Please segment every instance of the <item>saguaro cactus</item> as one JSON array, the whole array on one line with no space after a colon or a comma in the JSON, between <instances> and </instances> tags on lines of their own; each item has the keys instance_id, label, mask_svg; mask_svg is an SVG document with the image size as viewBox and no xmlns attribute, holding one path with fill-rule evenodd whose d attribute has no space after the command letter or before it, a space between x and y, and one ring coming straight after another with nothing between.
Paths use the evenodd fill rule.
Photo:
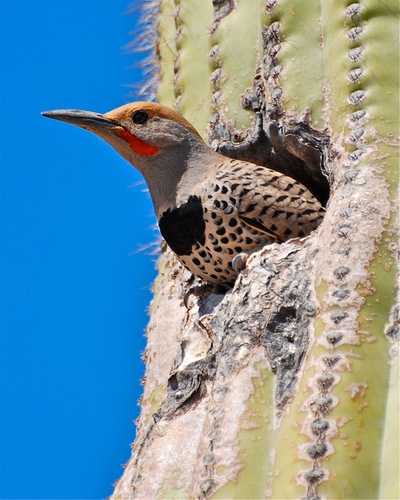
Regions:
<instances>
[{"instance_id":1,"label":"saguaro cactus","mask_svg":"<svg viewBox=\"0 0 400 500\"><path fill-rule=\"evenodd\" d=\"M232 290L223 293L205 285L183 299L186 291L198 284L165 247L159 262L160 275L155 283L146 353L146 379L132 456L112 498L399 498L399 381L397 351L399 309L396 291L396 234L398 175L398 3L393 0L328 1L268 0L160 0L146 6L154 34L158 101L181 111L213 147L230 156L252 160L284 172L304 182L328 208L320 229L303 241L292 241L262 249L250 258Z\"/></svg>"}]
</instances>

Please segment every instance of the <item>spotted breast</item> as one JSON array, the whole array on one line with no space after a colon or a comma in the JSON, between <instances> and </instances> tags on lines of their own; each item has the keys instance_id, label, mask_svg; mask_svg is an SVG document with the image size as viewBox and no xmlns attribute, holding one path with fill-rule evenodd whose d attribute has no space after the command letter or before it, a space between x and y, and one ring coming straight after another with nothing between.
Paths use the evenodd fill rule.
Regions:
<instances>
[{"instance_id":1,"label":"spotted breast","mask_svg":"<svg viewBox=\"0 0 400 500\"><path fill-rule=\"evenodd\" d=\"M231 285L237 277L237 272L232 265L233 258L240 253L250 253L268 244L308 235L312 230L317 228L323 217L324 210L306 188L289 177L267 168L235 160L227 159L218 166L215 177L208 178L195 195L191 195L185 203L174 209L165 211L160 218L159 225L163 237L185 267L208 282Z\"/></svg>"}]
</instances>

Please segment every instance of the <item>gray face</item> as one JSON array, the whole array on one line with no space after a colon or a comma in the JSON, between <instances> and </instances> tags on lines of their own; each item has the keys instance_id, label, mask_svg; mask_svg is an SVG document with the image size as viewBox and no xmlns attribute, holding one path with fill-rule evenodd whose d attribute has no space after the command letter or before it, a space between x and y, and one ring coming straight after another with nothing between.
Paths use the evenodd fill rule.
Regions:
<instances>
[{"instance_id":1,"label":"gray face","mask_svg":"<svg viewBox=\"0 0 400 500\"><path fill-rule=\"evenodd\" d=\"M178 187L184 173L192 165L205 164L196 160L199 153L206 154L211 150L206 146L197 132L182 116L174 111L155 103L143 103L139 102L126 105L104 114L75 110L59 110L44 112L44 116L70 123L90 131L94 133L110 144L121 156L142 173L148 186L153 202L157 217L167 208L175 206Z\"/></svg>"}]
</instances>

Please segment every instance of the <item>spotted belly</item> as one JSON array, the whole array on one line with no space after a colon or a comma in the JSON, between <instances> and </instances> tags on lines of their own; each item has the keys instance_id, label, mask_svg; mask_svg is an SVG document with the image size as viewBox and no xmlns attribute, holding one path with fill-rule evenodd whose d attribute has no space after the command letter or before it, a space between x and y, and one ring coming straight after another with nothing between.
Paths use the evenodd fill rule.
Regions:
<instances>
[{"instance_id":1,"label":"spotted belly","mask_svg":"<svg viewBox=\"0 0 400 500\"><path fill-rule=\"evenodd\" d=\"M235 256L243 252L250 253L268 244L305 236L318 227L323 218L324 210L320 204L306 188L291 178L267 168L227 158L217 168L214 174L195 185L196 194L182 200L182 193L178 190L176 199L181 199L179 206L165 211L159 219L159 227L167 243L176 254L185 267L194 274L212 283L233 284L237 275L231 264Z\"/></svg>"},{"instance_id":2,"label":"spotted belly","mask_svg":"<svg viewBox=\"0 0 400 500\"><path fill-rule=\"evenodd\" d=\"M174 209L164 212L159 221L160 230L167 243L185 267L195 275L209 282L226 285L232 285L238 275L232 266L232 262L235 256L242 252L251 253L274 240L264 234L243 224L238 217L237 211L233 203L229 203L225 200L216 200L202 202L199 196L191 196L187 202Z\"/></svg>"}]
</instances>

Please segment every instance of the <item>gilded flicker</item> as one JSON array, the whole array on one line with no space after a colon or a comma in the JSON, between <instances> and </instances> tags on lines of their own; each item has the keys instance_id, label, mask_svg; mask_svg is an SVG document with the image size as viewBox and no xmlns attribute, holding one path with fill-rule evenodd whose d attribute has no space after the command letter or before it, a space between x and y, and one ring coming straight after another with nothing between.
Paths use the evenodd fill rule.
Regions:
<instances>
[{"instance_id":1,"label":"gilded flicker","mask_svg":"<svg viewBox=\"0 0 400 500\"><path fill-rule=\"evenodd\" d=\"M187 269L208 282L230 286L235 280L238 272L232 264L234 257L243 253L248 254L268 244L305 236L318 227L325 211L317 200L300 182L273 170L247 162L228 158L216 152L207 145L192 125L180 114L160 104L135 101L104 114L74 110L59 110L44 112L44 116L73 124L93 132L109 143L120 155L141 172L149 189L160 231L168 245Z\"/></svg>"}]
</instances>

